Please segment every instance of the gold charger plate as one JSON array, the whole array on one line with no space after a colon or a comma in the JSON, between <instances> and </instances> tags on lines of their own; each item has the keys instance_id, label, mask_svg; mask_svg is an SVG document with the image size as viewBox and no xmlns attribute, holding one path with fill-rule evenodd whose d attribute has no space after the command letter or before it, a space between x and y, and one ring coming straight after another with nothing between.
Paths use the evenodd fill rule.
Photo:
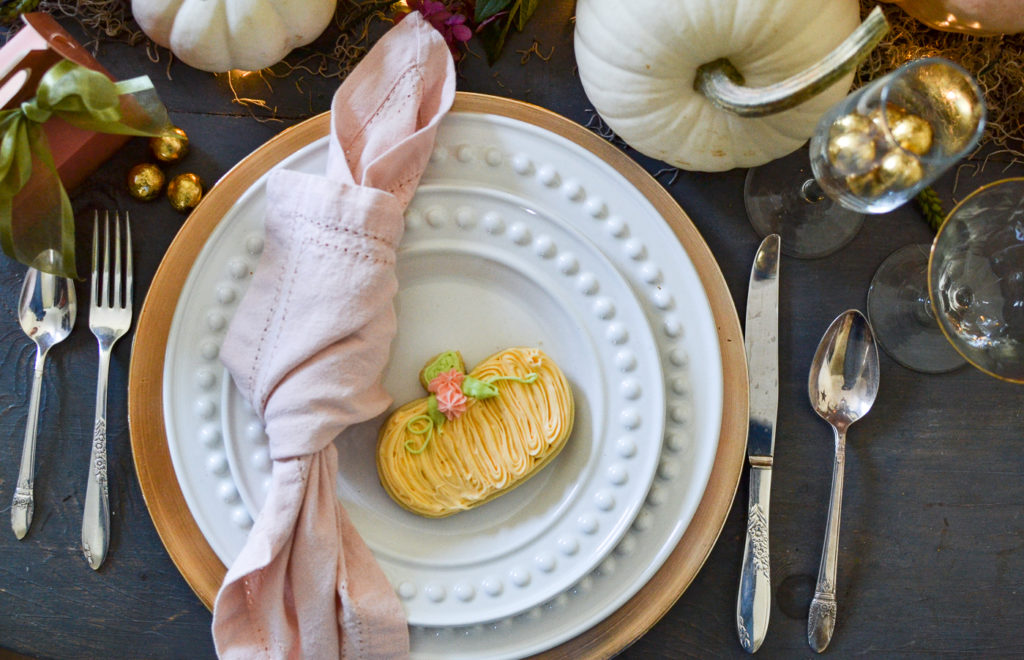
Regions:
<instances>
[{"instance_id":1,"label":"gold charger plate","mask_svg":"<svg viewBox=\"0 0 1024 660\"><path fill-rule=\"evenodd\" d=\"M606 657L616 654L646 632L672 607L703 565L721 531L736 492L745 454L747 415L747 376L741 329L728 288L712 254L691 221L677 203L646 171L615 147L574 122L536 106L497 97L459 92L452 110L499 115L529 123L570 140L612 166L647 198L674 232L692 262L707 295L717 330L723 373L723 412L718 446L708 484L696 512L680 541L656 574L617 611L578 636L542 654L549 658ZM236 200L283 157L324 136L330 127L328 112L286 130L246 157L214 186L179 232L158 268L138 318L129 375L128 414L134 460L142 491L156 528L173 562L205 605L210 608L227 570L205 539L190 512L174 472L165 431L162 391L165 353L175 307L190 270L211 233Z\"/></svg>"}]
</instances>

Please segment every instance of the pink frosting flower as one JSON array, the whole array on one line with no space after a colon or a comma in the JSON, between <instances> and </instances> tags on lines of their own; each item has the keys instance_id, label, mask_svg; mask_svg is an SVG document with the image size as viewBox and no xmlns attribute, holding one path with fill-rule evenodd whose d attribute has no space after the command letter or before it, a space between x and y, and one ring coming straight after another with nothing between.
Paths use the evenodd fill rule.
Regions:
<instances>
[{"instance_id":1,"label":"pink frosting flower","mask_svg":"<svg viewBox=\"0 0 1024 660\"><path fill-rule=\"evenodd\" d=\"M457 369L452 369L438 374L430 382L427 389L436 396L439 411L444 414L450 422L460 416L466 411L468 400L461 388L465 375Z\"/></svg>"}]
</instances>

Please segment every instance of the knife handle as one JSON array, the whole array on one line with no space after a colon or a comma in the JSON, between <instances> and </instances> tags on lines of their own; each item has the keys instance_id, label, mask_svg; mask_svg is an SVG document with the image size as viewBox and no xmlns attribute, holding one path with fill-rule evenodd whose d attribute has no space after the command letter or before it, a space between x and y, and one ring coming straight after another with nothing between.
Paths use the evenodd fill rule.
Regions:
<instances>
[{"instance_id":1,"label":"knife handle","mask_svg":"<svg viewBox=\"0 0 1024 660\"><path fill-rule=\"evenodd\" d=\"M771 591L769 553L769 511L772 467L768 466L752 466L750 470L748 520L737 602L737 630L741 646L749 653L756 652L765 638L771 606Z\"/></svg>"}]
</instances>

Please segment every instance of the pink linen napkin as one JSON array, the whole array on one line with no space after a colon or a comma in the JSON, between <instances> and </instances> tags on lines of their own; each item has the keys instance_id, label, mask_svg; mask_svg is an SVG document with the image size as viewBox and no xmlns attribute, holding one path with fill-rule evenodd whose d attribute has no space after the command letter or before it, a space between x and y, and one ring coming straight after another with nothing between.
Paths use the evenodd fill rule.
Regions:
<instances>
[{"instance_id":1,"label":"pink linen napkin","mask_svg":"<svg viewBox=\"0 0 1024 660\"><path fill-rule=\"evenodd\" d=\"M221 358L240 390L264 421L273 461L272 480L266 501L237 560L231 566L214 604L213 633L218 654L225 658L389 658L409 655L406 617L391 586L336 497L338 453L332 441L347 427L382 413L392 401L379 382L397 326L391 298L396 291L395 252L403 231L403 212L413 194L431 152L438 123L455 98L454 66L443 37L416 12L391 29L348 77L333 99L327 170L323 176L276 170L267 182L266 245L248 292L241 302L223 343Z\"/></svg>"}]
</instances>

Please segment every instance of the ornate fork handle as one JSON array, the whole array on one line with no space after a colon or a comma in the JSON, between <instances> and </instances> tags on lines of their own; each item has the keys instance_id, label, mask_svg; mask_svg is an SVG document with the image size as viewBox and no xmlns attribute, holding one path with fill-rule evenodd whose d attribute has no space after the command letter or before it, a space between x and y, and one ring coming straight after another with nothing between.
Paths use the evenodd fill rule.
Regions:
<instances>
[{"instance_id":1,"label":"ornate fork handle","mask_svg":"<svg viewBox=\"0 0 1024 660\"><path fill-rule=\"evenodd\" d=\"M107 479L107 436L106 427L108 378L110 357L113 341L107 342L100 340L95 416L82 530L82 545L83 551L91 567L97 570L105 559L109 542L109 503Z\"/></svg>"}]
</instances>

